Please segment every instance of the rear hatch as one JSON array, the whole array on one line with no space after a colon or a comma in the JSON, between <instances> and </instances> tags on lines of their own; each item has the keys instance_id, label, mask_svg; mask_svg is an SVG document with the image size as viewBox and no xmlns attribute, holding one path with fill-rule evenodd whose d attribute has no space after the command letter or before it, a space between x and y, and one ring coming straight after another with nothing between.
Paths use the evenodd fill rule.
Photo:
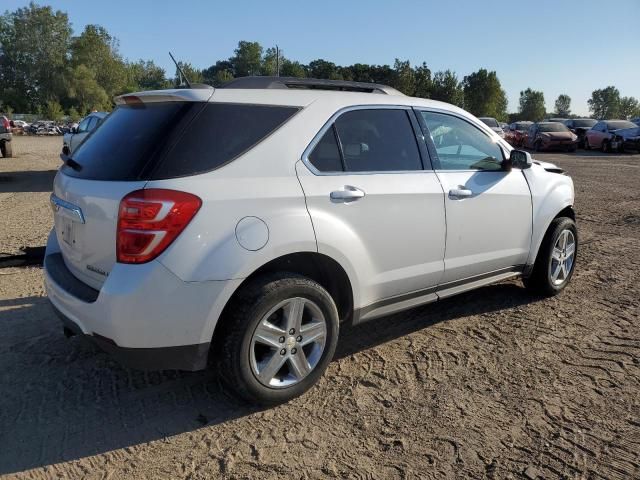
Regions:
<instances>
[{"instance_id":1,"label":"rear hatch","mask_svg":"<svg viewBox=\"0 0 640 480\"><path fill-rule=\"evenodd\" d=\"M300 107L214 102L208 102L213 92L212 88L149 92L119 97L117 108L87 138L72 154L55 178L52 200L54 206L55 230L65 263L75 276L94 288L100 289L117 259L116 242L120 202L128 193L144 188L148 181L170 179L204 173L223 166L248 151L282 125L298 111Z\"/></svg>"},{"instance_id":2,"label":"rear hatch","mask_svg":"<svg viewBox=\"0 0 640 480\"><path fill-rule=\"evenodd\" d=\"M143 188L164 152L203 107L214 90L204 90L151 92L120 98L118 106L72 155L73 161L64 165L55 177L52 198L56 236L66 265L76 277L96 289L100 289L116 261L116 234L119 205L122 198L130 192Z\"/></svg>"}]
</instances>

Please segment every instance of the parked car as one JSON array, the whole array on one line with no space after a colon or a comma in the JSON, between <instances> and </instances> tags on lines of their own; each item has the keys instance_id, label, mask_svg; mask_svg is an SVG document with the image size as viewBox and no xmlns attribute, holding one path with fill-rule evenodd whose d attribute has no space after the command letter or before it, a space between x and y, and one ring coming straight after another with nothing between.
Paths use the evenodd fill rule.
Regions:
<instances>
[{"instance_id":1,"label":"parked car","mask_svg":"<svg viewBox=\"0 0 640 480\"><path fill-rule=\"evenodd\" d=\"M80 121L77 127L71 129L63 135L63 143L62 152L66 155L70 155L77 147L92 131L96 129L107 115L107 112L93 112Z\"/></svg>"},{"instance_id":2,"label":"parked car","mask_svg":"<svg viewBox=\"0 0 640 480\"><path fill-rule=\"evenodd\" d=\"M557 122L538 122L530 126L527 136L526 146L537 151L561 149L572 152L576 150L578 142L578 137L567 128L564 124Z\"/></svg>"},{"instance_id":3,"label":"parked car","mask_svg":"<svg viewBox=\"0 0 640 480\"><path fill-rule=\"evenodd\" d=\"M522 121L518 122L515 122L509 125L507 130L505 133L505 139L513 146L517 148L521 148L525 146L528 134L528 131L533 122L527 121Z\"/></svg>"},{"instance_id":4,"label":"parked car","mask_svg":"<svg viewBox=\"0 0 640 480\"><path fill-rule=\"evenodd\" d=\"M5 158L10 158L13 156L12 149L12 128L11 121L5 116L0 116L0 154Z\"/></svg>"},{"instance_id":5,"label":"parked car","mask_svg":"<svg viewBox=\"0 0 640 480\"><path fill-rule=\"evenodd\" d=\"M578 139L578 148L584 148L584 142L585 136L587 131L593 127L597 122L597 121L593 119L583 118L578 119L568 119L563 122L566 127L573 133L577 135Z\"/></svg>"},{"instance_id":6,"label":"parked car","mask_svg":"<svg viewBox=\"0 0 640 480\"><path fill-rule=\"evenodd\" d=\"M504 130L501 127L496 119L491 117L478 117L479 119L480 120L488 126L496 133L502 138L504 138L505 134Z\"/></svg>"},{"instance_id":7,"label":"parked car","mask_svg":"<svg viewBox=\"0 0 640 480\"><path fill-rule=\"evenodd\" d=\"M589 130L585 133L585 149L589 150L593 148L600 149L604 152L610 152L612 148L611 143L615 135L618 130L628 129L637 127L637 125L629 121L623 120L603 120L598 122Z\"/></svg>"},{"instance_id":8,"label":"parked car","mask_svg":"<svg viewBox=\"0 0 640 480\"><path fill-rule=\"evenodd\" d=\"M622 129L616 131L611 142L611 150L621 152L633 150L640 152L640 126L634 128Z\"/></svg>"},{"instance_id":9,"label":"parked car","mask_svg":"<svg viewBox=\"0 0 640 480\"><path fill-rule=\"evenodd\" d=\"M632 119L631 120L632 122L639 126L640 126L640 117Z\"/></svg>"},{"instance_id":10,"label":"parked car","mask_svg":"<svg viewBox=\"0 0 640 480\"><path fill-rule=\"evenodd\" d=\"M527 152L515 150L482 122L456 106L402 95L390 87L367 83L247 76L220 87L140 92L115 98L117 107L60 168L53 182L54 227L48 239L44 264L46 291L68 334L83 334L127 364L141 368L198 370L206 367L209 354L216 359L221 379L242 397L264 404L280 403L303 393L319 379L333 356L342 322L359 323L444 298L506 278L522 277L527 287L551 296L565 289L574 271L578 245L572 180L554 165L533 161Z\"/></svg>"}]
</instances>

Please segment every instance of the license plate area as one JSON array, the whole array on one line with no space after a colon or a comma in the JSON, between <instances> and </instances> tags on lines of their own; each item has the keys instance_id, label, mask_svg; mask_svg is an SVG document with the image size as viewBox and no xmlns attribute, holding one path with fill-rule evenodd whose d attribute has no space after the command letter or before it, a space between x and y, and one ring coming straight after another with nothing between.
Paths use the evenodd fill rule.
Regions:
<instances>
[{"instance_id":1,"label":"license plate area","mask_svg":"<svg viewBox=\"0 0 640 480\"><path fill-rule=\"evenodd\" d=\"M64 242L70 247L74 247L76 243L76 227L75 222L65 217L60 218L61 226L61 236Z\"/></svg>"}]
</instances>

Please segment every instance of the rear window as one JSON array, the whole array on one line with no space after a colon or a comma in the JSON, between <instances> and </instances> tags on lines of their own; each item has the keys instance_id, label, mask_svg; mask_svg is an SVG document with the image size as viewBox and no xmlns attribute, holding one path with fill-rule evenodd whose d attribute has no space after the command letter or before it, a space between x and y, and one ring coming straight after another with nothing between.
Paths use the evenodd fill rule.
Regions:
<instances>
[{"instance_id":1,"label":"rear window","mask_svg":"<svg viewBox=\"0 0 640 480\"><path fill-rule=\"evenodd\" d=\"M118 106L71 156L81 167L75 170L65 165L62 169L66 175L87 179L117 181L163 179L197 174L215 169L231 161L254 146L280 126L296 112L297 108L287 107L234 104L191 102L161 102Z\"/></svg>"},{"instance_id":2,"label":"rear window","mask_svg":"<svg viewBox=\"0 0 640 480\"><path fill-rule=\"evenodd\" d=\"M628 121L612 121L607 123L609 130L623 129L630 128L634 128L637 126L633 123Z\"/></svg>"}]
</instances>

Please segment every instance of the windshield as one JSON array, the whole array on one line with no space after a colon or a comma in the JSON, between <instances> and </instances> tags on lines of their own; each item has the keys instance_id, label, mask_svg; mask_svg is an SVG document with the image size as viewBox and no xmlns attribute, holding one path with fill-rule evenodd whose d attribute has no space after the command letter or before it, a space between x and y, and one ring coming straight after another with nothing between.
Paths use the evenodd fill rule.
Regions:
<instances>
[{"instance_id":1,"label":"windshield","mask_svg":"<svg viewBox=\"0 0 640 480\"><path fill-rule=\"evenodd\" d=\"M498 127L499 127L497 120L493 118L480 118L480 120L488 126L493 128Z\"/></svg>"},{"instance_id":2,"label":"windshield","mask_svg":"<svg viewBox=\"0 0 640 480\"><path fill-rule=\"evenodd\" d=\"M543 123L539 124L539 131L542 132L567 132L568 130L566 126L562 124L553 122L548 122L550 123Z\"/></svg>"},{"instance_id":3,"label":"windshield","mask_svg":"<svg viewBox=\"0 0 640 480\"><path fill-rule=\"evenodd\" d=\"M580 119L576 120L573 120L573 126L576 127L593 127L597 122L596 120L590 119Z\"/></svg>"},{"instance_id":4,"label":"windshield","mask_svg":"<svg viewBox=\"0 0 640 480\"><path fill-rule=\"evenodd\" d=\"M612 121L607 123L608 125L609 130L615 130L620 129L633 128L637 127L637 125L631 122L627 121Z\"/></svg>"},{"instance_id":5,"label":"windshield","mask_svg":"<svg viewBox=\"0 0 640 480\"><path fill-rule=\"evenodd\" d=\"M526 122L522 123L516 123L515 125L515 129L518 131L524 131L528 130L531 125L531 123L529 122Z\"/></svg>"}]
</instances>

